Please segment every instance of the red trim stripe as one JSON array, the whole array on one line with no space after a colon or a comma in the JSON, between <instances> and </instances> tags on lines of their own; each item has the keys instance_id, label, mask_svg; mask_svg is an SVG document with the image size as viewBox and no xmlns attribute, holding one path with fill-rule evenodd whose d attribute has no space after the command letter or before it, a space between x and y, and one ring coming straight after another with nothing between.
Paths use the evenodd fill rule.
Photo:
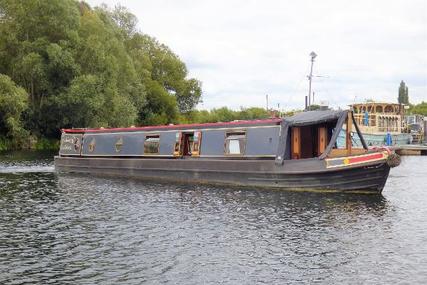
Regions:
<instances>
[{"instance_id":1,"label":"red trim stripe","mask_svg":"<svg viewBox=\"0 0 427 285\"><path fill-rule=\"evenodd\" d=\"M210 123L196 124L189 124L167 125L150 126L136 127L120 128L90 129L62 129L62 132L69 133L76 133L97 132L99 133L106 132L135 131L163 130L182 128L205 127L223 127L245 125L268 124L275 124L277 125L283 120L279 118L270 118L272 119L252 120L247 120L227 122Z\"/></svg>"},{"instance_id":2,"label":"red trim stripe","mask_svg":"<svg viewBox=\"0 0 427 285\"><path fill-rule=\"evenodd\" d=\"M367 161L376 159L380 159L383 158L383 153L376 153L374 154L368 155L359 157L349 158L349 162L350 164L354 163L358 163Z\"/></svg>"}]
</instances>

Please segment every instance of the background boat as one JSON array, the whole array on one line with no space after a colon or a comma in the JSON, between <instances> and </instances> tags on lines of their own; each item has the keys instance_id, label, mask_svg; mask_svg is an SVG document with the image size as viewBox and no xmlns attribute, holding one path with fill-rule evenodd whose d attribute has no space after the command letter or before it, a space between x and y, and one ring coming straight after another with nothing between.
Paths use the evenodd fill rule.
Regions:
<instances>
[{"instance_id":1,"label":"background boat","mask_svg":"<svg viewBox=\"0 0 427 285\"><path fill-rule=\"evenodd\" d=\"M368 146L380 146L384 145L393 146L399 146L413 143L411 134L404 132L406 125L404 118L405 109L403 104L380 102L367 102L365 103L361 103L350 105L350 106L354 111L354 116L357 123ZM344 137L339 139L340 141L344 139Z\"/></svg>"}]
</instances>

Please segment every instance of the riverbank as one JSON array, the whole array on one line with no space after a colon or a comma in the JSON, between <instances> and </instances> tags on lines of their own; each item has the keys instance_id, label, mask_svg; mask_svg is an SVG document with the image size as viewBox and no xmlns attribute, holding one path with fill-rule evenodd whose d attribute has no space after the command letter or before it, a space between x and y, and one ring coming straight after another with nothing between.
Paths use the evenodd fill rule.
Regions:
<instances>
[{"instance_id":1,"label":"riverbank","mask_svg":"<svg viewBox=\"0 0 427 285\"><path fill-rule=\"evenodd\" d=\"M18 141L16 140L3 137L0 137L0 151L28 150L37 150L41 151L48 150L56 151L60 149L59 148L60 141L56 139L40 138L31 137L25 140Z\"/></svg>"}]
</instances>

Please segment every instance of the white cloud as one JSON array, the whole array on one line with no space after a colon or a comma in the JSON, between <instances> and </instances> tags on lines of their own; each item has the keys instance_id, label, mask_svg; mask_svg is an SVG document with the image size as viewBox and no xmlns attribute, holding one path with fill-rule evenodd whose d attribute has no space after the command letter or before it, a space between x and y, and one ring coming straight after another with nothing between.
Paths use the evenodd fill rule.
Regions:
<instances>
[{"instance_id":1,"label":"white cloud","mask_svg":"<svg viewBox=\"0 0 427 285\"><path fill-rule=\"evenodd\" d=\"M427 1L422 0L342 1L246 1L242 0L190 1L159 0L155 1L137 0L88 0L94 6L104 3L113 6L118 3L128 8L140 21L139 26L142 31L155 37L167 45L182 58L189 68L190 75L203 81L203 108L227 106L233 108L244 106L265 106L265 94L269 94L271 104L279 103L288 109L304 107L304 96L308 93L307 75L309 71L309 54L313 49L318 55L315 65L315 73L328 77L314 79L313 88L316 100L326 100L333 106L345 106L350 103L368 98L384 101L396 101L398 85L403 78L409 87L411 101L416 103L427 99Z\"/></svg>"}]
</instances>

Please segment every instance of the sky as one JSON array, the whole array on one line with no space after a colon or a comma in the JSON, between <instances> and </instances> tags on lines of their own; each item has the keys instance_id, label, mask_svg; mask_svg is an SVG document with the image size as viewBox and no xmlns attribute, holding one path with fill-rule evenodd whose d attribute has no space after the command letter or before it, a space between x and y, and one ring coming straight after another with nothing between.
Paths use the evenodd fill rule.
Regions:
<instances>
[{"instance_id":1,"label":"sky","mask_svg":"<svg viewBox=\"0 0 427 285\"><path fill-rule=\"evenodd\" d=\"M310 54L313 50L317 55L314 63L313 80L314 103L323 103L336 108L371 99L378 101L397 102L399 84L403 79L409 88L409 97L411 104L427 100L427 0L366 0L350 1L344 0L300 1L208 0L86 0L92 7L104 3L111 7L119 4L128 8L139 20L138 29L142 32L153 36L171 48L187 65L189 76L196 78L202 82L203 96L199 109L210 109L225 106L236 110L242 107L266 107L266 94L269 98L269 106L285 110L300 109L304 107L305 97L308 93L308 75L310 71Z\"/></svg>"}]
</instances>

